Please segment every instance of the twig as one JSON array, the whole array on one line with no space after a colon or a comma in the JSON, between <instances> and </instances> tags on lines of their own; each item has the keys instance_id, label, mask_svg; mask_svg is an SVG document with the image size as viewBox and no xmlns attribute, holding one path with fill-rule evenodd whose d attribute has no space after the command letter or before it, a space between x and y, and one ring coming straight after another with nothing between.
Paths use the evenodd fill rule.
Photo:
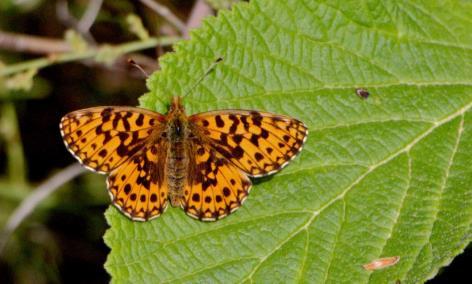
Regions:
<instances>
[{"instance_id":1,"label":"twig","mask_svg":"<svg viewBox=\"0 0 472 284\"><path fill-rule=\"evenodd\" d=\"M8 177L11 182L19 184L25 184L27 179L25 170L26 168L26 161L23 148L23 144L20 135L18 116L13 102L6 100L0 107L0 136L3 136L5 143L7 174Z\"/></svg>"},{"instance_id":2,"label":"twig","mask_svg":"<svg viewBox=\"0 0 472 284\"><path fill-rule=\"evenodd\" d=\"M192 29L200 26L202 21L206 16L211 15L212 15L213 11L211 7L203 0L197 0L193 7L185 28L185 32L183 33L184 37L184 38L188 38L189 34L189 31Z\"/></svg>"},{"instance_id":3,"label":"twig","mask_svg":"<svg viewBox=\"0 0 472 284\"><path fill-rule=\"evenodd\" d=\"M58 18L62 23L68 27L72 27L76 28L78 24L78 22L76 18L70 15L68 7L68 4L66 0L58 0L56 3L56 13Z\"/></svg>"},{"instance_id":4,"label":"twig","mask_svg":"<svg viewBox=\"0 0 472 284\"><path fill-rule=\"evenodd\" d=\"M78 53L66 53L46 58L42 58L26 61L19 63L5 66L0 69L0 76L8 76L16 73L34 68L39 69L55 64L92 58L100 52L101 48L100 47L91 49ZM122 54L126 54L127 53L154 47L158 45L166 46L171 45L180 40L180 38L172 37L162 37L160 38L150 38L146 40L130 42L119 45L113 46L116 51Z\"/></svg>"},{"instance_id":5,"label":"twig","mask_svg":"<svg viewBox=\"0 0 472 284\"><path fill-rule=\"evenodd\" d=\"M95 21L96 18L98 14L103 3L103 0L90 0L89 3L85 12L80 20L77 25L77 29L81 32L88 32Z\"/></svg>"},{"instance_id":6,"label":"twig","mask_svg":"<svg viewBox=\"0 0 472 284\"><path fill-rule=\"evenodd\" d=\"M96 44L95 40L89 30L81 30L79 27L80 22L74 17L69 13L68 2L64 0L60 0L56 2L56 13L59 20L66 26L75 30L79 32L82 36L90 45L94 45ZM92 1L88 3L95 2L93 1Z\"/></svg>"},{"instance_id":7,"label":"twig","mask_svg":"<svg viewBox=\"0 0 472 284\"><path fill-rule=\"evenodd\" d=\"M26 198L20 204L10 216L0 236L0 254L1 254L11 235L15 230L31 213L44 199L48 197L66 183L86 171L80 164L74 164L67 167L47 180L39 186Z\"/></svg>"},{"instance_id":8,"label":"twig","mask_svg":"<svg viewBox=\"0 0 472 284\"><path fill-rule=\"evenodd\" d=\"M141 4L142 3L165 19L180 31L181 34L184 34L186 30L186 26L184 22L183 22L176 16L166 7L152 0L140 0Z\"/></svg>"},{"instance_id":9,"label":"twig","mask_svg":"<svg viewBox=\"0 0 472 284\"><path fill-rule=\"evenodd\" d=\"M69 44L63 40L59 40L28 35L19 34L0 31L0 49L4 49L8 50L38 54L61 53L70 51L71 49Z\"/></svg>"}]
</instances>

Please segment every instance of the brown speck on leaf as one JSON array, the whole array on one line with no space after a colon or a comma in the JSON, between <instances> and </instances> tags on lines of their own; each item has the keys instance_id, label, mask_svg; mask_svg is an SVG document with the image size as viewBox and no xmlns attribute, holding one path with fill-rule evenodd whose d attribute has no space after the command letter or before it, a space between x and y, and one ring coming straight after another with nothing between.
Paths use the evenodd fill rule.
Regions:
<instances>
[{"instance_id":1,"label":"brown speck on leaf","mask_svg":"<svg viewBox=\"0 0 472 284\"><path fill-rule=\"evenodd\" d=\"M400 256L393 256L391 257L380 258L375 260L374 260L369 263L362 265L362 267L366 270L370 271L377 270L392 266L396 264L397 264L400 259Z\"/></svg>"},{"instance_id":2,"label":"brown speck on leaf","mask_svg":"<svg viewBox=\"0 0 472 284\"><path fill-rule=\"evenodd\" d=\"M370 95L370 94L366 89L362 88L358 88L354 91L356 91L356 95L363 99L367 99Z\"/></svg>"}]
</instances>

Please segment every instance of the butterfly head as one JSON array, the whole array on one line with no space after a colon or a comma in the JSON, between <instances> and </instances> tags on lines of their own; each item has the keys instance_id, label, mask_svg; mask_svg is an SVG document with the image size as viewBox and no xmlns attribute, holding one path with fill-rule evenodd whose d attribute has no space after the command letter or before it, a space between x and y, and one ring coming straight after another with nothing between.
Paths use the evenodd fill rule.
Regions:
<instances>
[{"instance_id":1,"label":"butterfly head","mask_svg":"<svg viewBox=\"0 0 472 284\"><path fill-rule=\"evenodd\" d=\"M182 103L182 98L179 96L175 96L172 98L172 102L170 106L169 113L184 113L185 111L184 107Z\"/></svg>"}]
</instances>

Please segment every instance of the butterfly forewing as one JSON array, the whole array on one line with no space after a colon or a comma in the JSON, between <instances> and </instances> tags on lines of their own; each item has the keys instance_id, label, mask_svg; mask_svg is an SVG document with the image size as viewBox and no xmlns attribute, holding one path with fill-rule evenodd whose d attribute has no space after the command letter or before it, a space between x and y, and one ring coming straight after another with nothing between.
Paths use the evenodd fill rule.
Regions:
<instances>
[{"instance_id":1,"label":"butterfly forewing","mask_svg":"<svg viewBox=\"0 0 472 284\"><path fill-rule=\"evenodd\" d=\"M69 150L82 164L95 171L106 173L116 168L126 161L142 148L150 134L157 129L163 126L164 116L154 112L138 108L126 107L95 107L72 112L62 118L60 126L61 132L66 146Z\"/></svg>"},{"instance_id":2,"label":"butterfly forewing","mask_svg":"<svg viewBox=\"0 0 472 284\"><path fill-rule=\"evenodd\" d=\"M237 110L225 110L221 111L215 111L197 114L190 117L190 121L199 127L206 137L210 139L214 148L239 168L251 176L258 177L274 173L282 168L300 152L307 136L307 128L303 123L295 119L285 116L264 112Z\"/></svg>"}]
</instances>

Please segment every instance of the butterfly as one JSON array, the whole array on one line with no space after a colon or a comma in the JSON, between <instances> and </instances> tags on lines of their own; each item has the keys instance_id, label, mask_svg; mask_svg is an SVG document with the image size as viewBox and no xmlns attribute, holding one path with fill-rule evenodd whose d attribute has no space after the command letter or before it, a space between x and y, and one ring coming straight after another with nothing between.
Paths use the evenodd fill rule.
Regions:
<instances>
[{"instance_id":1,"label":"butterfly","mask_svg":"<svg viewBox=\"0 0 472 284\"><path fill-rule=\"evenodd\" d=\"M65 115L60 122L60 130L67 149L87 168L98 173L107 174L107 188L113 204L124 214L135 221L146 221L157 217L165 211L169 202L174 207L180 206L189 216L204 221L213 221L223 218L238 209L246 199L252 186L250 177L255 178L272 174L282 169L301 151L308 134L307 128L301 121L287 116L248 110L217 110L186 116L181 97L174 96L167 115L136 107L94 107L75 111Z\"/></svg>"}]
</instances>

